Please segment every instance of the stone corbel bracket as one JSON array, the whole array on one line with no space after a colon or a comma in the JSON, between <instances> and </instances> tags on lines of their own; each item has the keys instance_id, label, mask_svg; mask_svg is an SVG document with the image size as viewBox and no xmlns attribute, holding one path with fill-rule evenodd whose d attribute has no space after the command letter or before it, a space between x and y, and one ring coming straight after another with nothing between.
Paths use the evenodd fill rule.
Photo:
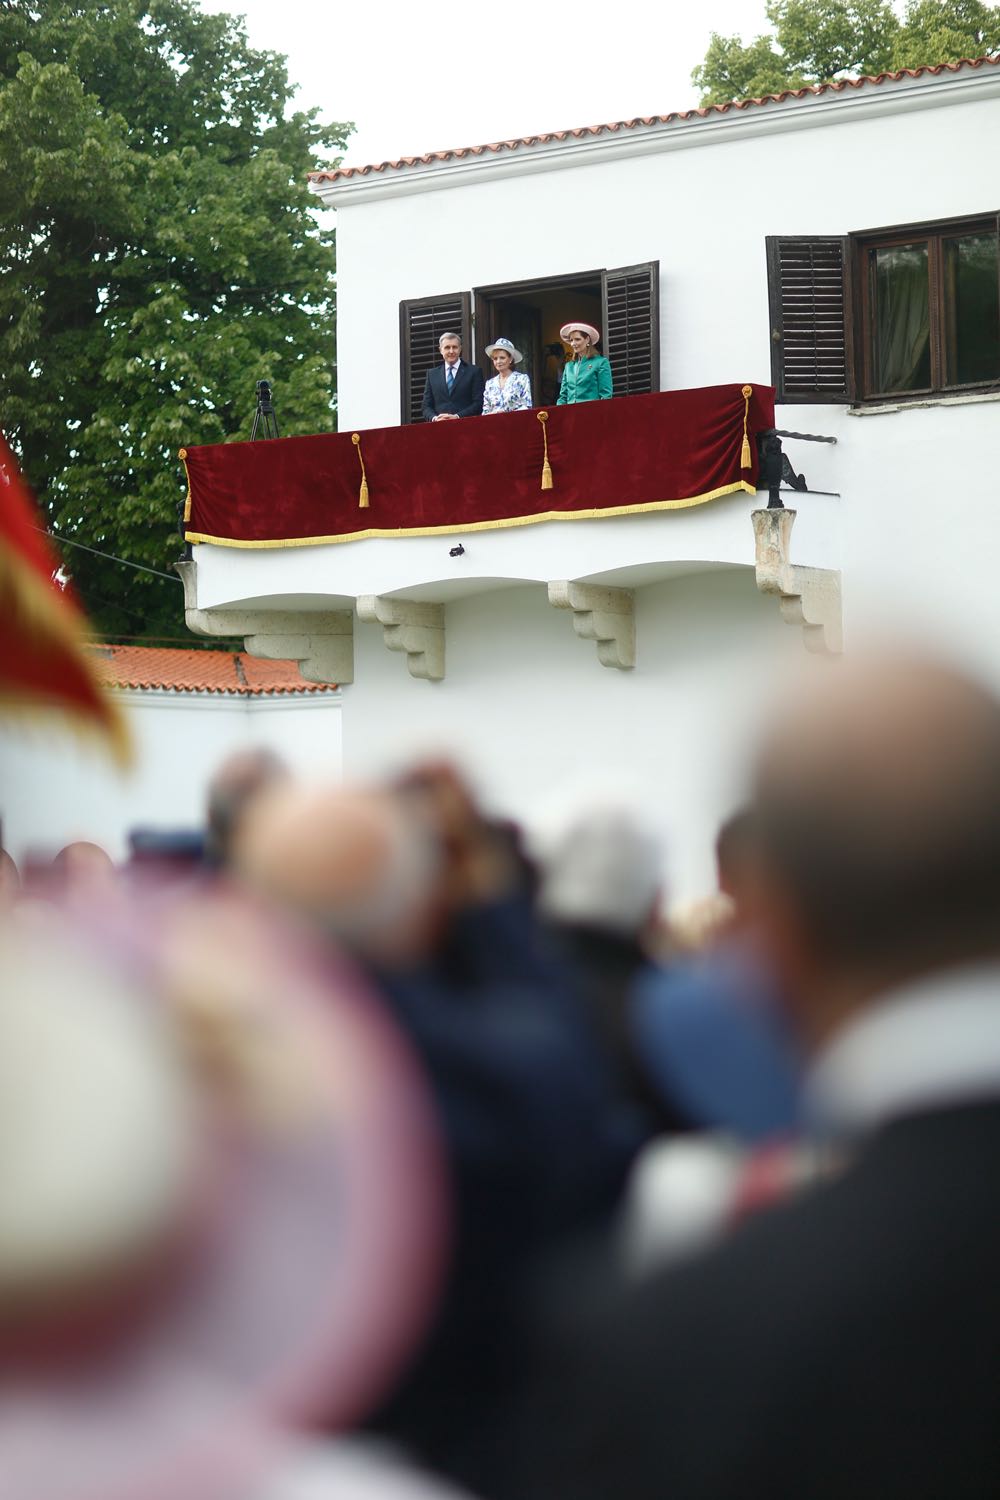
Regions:
<instances>
[{"instance_id":1,"label":"stone corbel bracket","mask_svg":"<svg viewBox=\"0 0 1000 1500\"><path fill-rule=\"evenodd\" d=\"M384 644L390 651L406 653L408 673L415 678L440 682L445 677L445 616L444 605L362 594L356 601L359 620L382 625Z\"/></svg>"},{"instance_id":2,"label":"stone corbel bracket","mask_svg":"<svg viewBox=\"0 0 1000 1500\"><path fill-rule=\"evenodd\" d=\"M569 581L553 581L548 583L548 600L555 608L572 610L574 629L579 637L597 642L597 658L602 666L627 671L635 666L634 596L633 591Z\"/></svg>"},{"instance_id":3,"label":"stone corbel bracket","mask_svg":"<svg viewBox=\"0 0 1000 1500\"><path fill-rule=\"evenodd\" d=\"M184 584L186 626L195 634L206 637L243 637L245 649L249 655L263 659L296 660L302 677L308 681L324 684L350 684L354 680L353 617L350 611L309 612L305 611L275 611L221 608L206 610L197 608L195 563L185 560L174 565Z\"/></svg>"},{"instance_id":4,"label":"stone corbel bracket","mask_svg":"<svg viewBox=\"0 0 1000 1500\"><path fill-rule=\"evenodd\" d=\"M782 617L787 623L802 626L805 647L810 651L837 654L842 651L841 575L839 571L793 565L789 560L791 532L797 513L794 509L756 509L752 514L755 538L755 565L757 586L763 592L778 597Z\"/></svg>"}]
</instances>

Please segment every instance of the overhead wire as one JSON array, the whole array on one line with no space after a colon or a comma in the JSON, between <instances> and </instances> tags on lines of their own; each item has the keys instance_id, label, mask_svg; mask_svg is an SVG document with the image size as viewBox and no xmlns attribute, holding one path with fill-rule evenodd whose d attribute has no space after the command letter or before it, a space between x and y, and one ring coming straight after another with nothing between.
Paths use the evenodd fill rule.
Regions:
<instances>
[{"instance_id":1,"label":"overhead wire","mask_svg":"<svg viewBox=\"0 0 1000 1500\"><path fill-rule=\"evenodd\" d=\"M180 578L176 575L166 573L99 550L41 527L33 527L38 532L71 547L75 547L97 556L175 583L181 583Z\"/></svg>"}]
</instances>

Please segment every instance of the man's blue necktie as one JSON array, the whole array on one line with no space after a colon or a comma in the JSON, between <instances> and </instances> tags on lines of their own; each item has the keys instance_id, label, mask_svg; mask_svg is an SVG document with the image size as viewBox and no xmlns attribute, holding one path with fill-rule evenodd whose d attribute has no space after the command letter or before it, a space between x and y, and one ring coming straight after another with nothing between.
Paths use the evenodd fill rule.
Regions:
<instances>
[{"instance_id":1,"label":"man's blue necktie","mask_svg":"<svg viewBox=\"0 0 1000 1500\"><path fill-rule=\"evenodd\" d=\"M447 369L447 376L446 374L448 395L452 396L455 380L455 367L451 364Z\"/></svg>"}]
</instances>

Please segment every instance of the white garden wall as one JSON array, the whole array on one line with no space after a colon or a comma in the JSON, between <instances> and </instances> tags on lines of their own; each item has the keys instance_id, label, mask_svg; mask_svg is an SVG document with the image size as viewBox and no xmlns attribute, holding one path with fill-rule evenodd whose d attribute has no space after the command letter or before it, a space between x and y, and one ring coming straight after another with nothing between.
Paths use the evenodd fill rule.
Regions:
<instances>
[{"instance_id":1,"label":"white garden wall","mask_svg":"<svg viewBox=\"0 0 1000 1500\"><path fill-rule=\"evenodd\" d=\"M302 773L341 775L340 699L338 693L257 696L149 690L122 690L114 694L123 707L136 744L136 765L129 774L118 771L98 746L79 742L67 729L4 720L0 728L0 808L5 846L19 863L29 849L51 854L72 840L87 839L102 845L116 860L126 855L128 830L138 825L160 829L193 828L202 825L207 781L223 759L238 748L269 746Z\"/></svg>"}]
</instances>

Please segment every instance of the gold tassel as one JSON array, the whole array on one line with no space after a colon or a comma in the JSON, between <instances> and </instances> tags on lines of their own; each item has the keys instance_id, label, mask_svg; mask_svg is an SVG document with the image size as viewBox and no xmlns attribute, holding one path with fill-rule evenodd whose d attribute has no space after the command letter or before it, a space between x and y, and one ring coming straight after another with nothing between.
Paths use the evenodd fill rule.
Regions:
<instances>
[{"instance_id":1,"label":"gold tassel","mask_svg":"<svg viewBox=\"0 0 1000 1500\"><path fill-rule=\"evenodd\" d=\"M185 477L187 485L183 514L183 520L186 524L191 519L192 499L190 477L186 462L188 456L187 449L182 447L178 452L178 456L184 465Z\"/></svg>"},{"instance_id":2,"label":"gold tassel","mask_svg":"<svg viewBox=\"0 0 1000 1500\"><path fill-rule=\"evenodd\" d=\"M741 470L751 469L752 464L751 451L748 433L748 419L750 399L753 393L753 388L749 385L744 385L741 392L744 398L745 405L740 465Z\"/></svg>"},{"instance_id":3,"label":"gold tassel","mask_svg":"<svg viewBox=\"0 0 1000 1500\"><path fill-rule=\"evenodd\" d=\"M548 412L543 410L536 413L537 419L542 425L544 445L544 455L541 478L541 489L544 491L553 489L553 476L548 455L547 428Z\"/></svg>"},{"instance_id":4,"label":"gold tassel","mask_svg":"<svg viewBox=\"0 0 1000 1500\"><path fill-rule=\"evenodd\" d=\"M355 431L352 435L352 441L357 450L361 467L361 482L359 496L359 508L369 508L369 493L363 456L361 450L361 435Z\"/></svg>"}]
</instances>

